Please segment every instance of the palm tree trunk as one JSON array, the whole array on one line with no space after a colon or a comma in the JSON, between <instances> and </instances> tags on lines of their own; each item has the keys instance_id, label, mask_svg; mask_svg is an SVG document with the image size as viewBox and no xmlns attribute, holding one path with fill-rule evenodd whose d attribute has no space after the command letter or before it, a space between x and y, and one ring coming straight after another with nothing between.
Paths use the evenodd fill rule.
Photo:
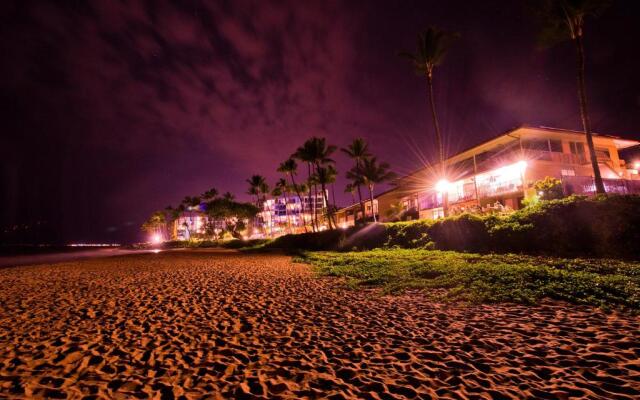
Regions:
<instances>
[{"instance_id":1,"label":"palm tree trunk","mask_svg":"<svg viewBox=\"0 0 640 400\"><path fill-rule=\"evenodd\" d=\"M314 198L312 203L311 201L311 164L307 162L308 170L308 197L310 201L311 210L309 211L313 214L310 216L312 227L313 232L317 232L317 227L315 218L316 212L316 207L315 198Z\"/></svg>"},{"instance_id":2,"label":"palm tree trunk","mask_svg":"<svg viewBox=\"0 0 640 400\"><path fill-rule=\"evenodd\" d=\"M371 206L372 214L374 223L378 222L377 221L376 214L375 216L374 203L373 190L372 185L368 185L369 192L370 196Z\"/></svg>"},{"instance_id":3,"label":"palm tree trunk","mask_svg":"<svg viewBox=\"0 0 640 400\"><path fill-rule=\"evenodd\" d=\"M582 38L582 34L577 34L575 40L577 55L577 68L578 94L580 105L580 113L590 155L590 159L593 170L596 189L596 193L601 194L606 194L597 159L587 109L587 103L585 79L585 71L584 50Z\"/></svg>"},{"instance_id":4,"label":"palm tree trunk","mask_svg":"<svg viewBox=\"0 0 640 400\"><path fill-rule=\"evenodd\" d=\"M366 222L366 215L365 208L361 191L361 185L357 184L359 185L356 185L358 193L360 206L360 210L362 214L362 221L364 225ZM360 170L360 161L356 159L356 168L359 173ZM354 225L356 225L356 223L357 217L356 219L354 215Z\"/></svg>"},{"instance_id":5,"label":"palm tree trunk","mask_svg":"<svg viewBox=\"0 0 640 400\"><path fill-rule=\"evenodd\" d=\"M333 221L333 216L332 211L329 206L329 202L325 183L321 183L321 188L325 204L325 214L328 221L329 227L329 228L333 230L336 226L335 225L335 221Z\"/></svg>"},{"instance_id":6,"label":"palm tree trunk","mask_svg":"<svg viewBox=\"0 0 640 400\"><path fill-rule=\"evenodd\" d=\"M427 79L429 94L430 105L436 136L437 145L439 154L439 159L441 170L441 179L446 179L446 171L444 151L443 143L436 111L434 98L433 87L432 73L428 71L427 75ZM443 202L443 211L444 217L448 217L448 191L444 190L442 194Z\"/></svg>"},{"instance_id":7,"label":"palm tree trunk","mask_svg":"<svg viewBox=\"0 0 640 400\"><path fill-rule=\"evenodd\" d=\"M283 194L285 205L285 212L287 221L288 229L288 230L291 235L292 231L292 228L290 216L288 208L288 197L286 191L283 190Z\"/></svg>"},{"instance_id":8,"label":"palm tree trunk","mask_svg":"<svg viewBox=\"0 0 640 400\"><path fill-rule=\"evenodd\" d=\"M301 195L300 194L299 188L296 184L292 173L291 172L290 176L294 190L295 190L299 200L301 203L301 212L300 217L302 220L304 231L306 233L308 232L306 224L306 220L304 216L305 214L305 208L303 199Z\"/></svg>"}]
</instances>

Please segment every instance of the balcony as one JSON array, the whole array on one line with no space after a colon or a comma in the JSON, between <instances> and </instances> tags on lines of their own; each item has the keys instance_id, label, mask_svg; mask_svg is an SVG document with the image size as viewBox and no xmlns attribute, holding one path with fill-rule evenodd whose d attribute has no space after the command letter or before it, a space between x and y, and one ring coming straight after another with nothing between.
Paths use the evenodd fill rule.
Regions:
<instances>
[{"instance_id":1,"label":"balcony","mask_svg":"<svg viewBox=\"0 0 640 400\"><path fill-rule=\"evenodd\" d=\"M584 165L588 163L586 156L581 154L571 154L558 152L554 152L541 150L526 150L527 159L528 158L535 160L540 160L568 164Z\"/></svg>"},{"instance_id":2,"label":"balcony","mask_svg":"<svg viewBox=\"0 0 640 400\"><path fill-rule=\"evenodd\" d=\"M516 178L507 181L503 181L494 183L480 184L478 186L478 193L480 198L493 197L505 195L520 192L523 190L522 182L522 178Z\"/></svg>"},{"instance_id":3,"label":"balcony","mask_svg":"<svg viewBox=\"0 0 640 400\"><path fill-rule=\"evenodd\" d=\"M562 178L562 184L565 195L577 194L578 195L590 195L596 193L594 178L589 176L577 176L573 177L567 176ZM640 194L640 180L610 179L603 179L606 193L617 194Z\"/></svg>"}]
</instances>

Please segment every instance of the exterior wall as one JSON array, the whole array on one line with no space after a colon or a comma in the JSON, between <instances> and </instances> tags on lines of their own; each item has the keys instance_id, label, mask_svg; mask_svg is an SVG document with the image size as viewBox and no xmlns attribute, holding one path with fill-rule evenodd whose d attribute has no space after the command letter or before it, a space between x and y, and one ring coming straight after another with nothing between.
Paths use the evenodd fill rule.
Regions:
<instances>
[{"instance_id":1,"label":"exterior wall","mask_svg":"<svg viewBox=\"0 0 640 400\"><path fill-rule=\"evenodd\" d=\"M376 204L378 213L379 220L382 222L391 220L394 217L389 215L389 212L392 208L392 206L401 202L402 197L394 190L383 193L374 200L374 204Z\"/></svg>"}]
</instances>

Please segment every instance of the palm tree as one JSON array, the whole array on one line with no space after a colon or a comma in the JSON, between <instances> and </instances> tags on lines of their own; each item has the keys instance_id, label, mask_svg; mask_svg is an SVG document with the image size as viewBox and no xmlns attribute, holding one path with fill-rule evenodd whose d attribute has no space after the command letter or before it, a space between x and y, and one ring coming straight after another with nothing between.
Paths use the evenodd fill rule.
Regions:
<instances>
[{"instance_id":1,"label":"palm tree","mask_svg":"<svg viewBox=\"0 0 640 400\"><path fill-rule=\"evenodd\" d=\"M610 2L606 0L542 0L537 11L538 16L542 23L542 28L540 34L540 41L542 45L549 46L567 40L573 41L576 51L577 84L579 104L582 124L585 134L595 181L596 191L599 195L606 193L596 155L588 112L585 79L584 30L585 18L589 16L597 17L606 9Z\"/></svg>"},{"instance_id":2,"label":"palm tree","mask_svg":"<svg viewBox=\"0 0 640 400\"><path fill-rule=\"evenodd\" d=\"M247 193L248 194L256 197L256 203L255 201L256 206L260 207L260 186L265 182L265 178L260 175L253 175L252 177L246 180L246 182L249 186Z\"/></svg>"},{"instance_id":3,"label":"palm tree","mask_svg":"<svg viewBox=\"0 0 640 400\"><path fill-rule=\"evenodd\" d=\"M418 35L418 44L416 54L405 52L400 53L400 55L409 59L413 64L417 73L425 76L427 80L428 92L433 123L436 136L441 174L441 179L446 179L446 172L444 146L436 112L433 88L433 74L435 67L442 63L447 52L452 43L459 37L459 34L451 32L444 31L432 26ZM448 214L448 194L445 190L443 193L443 211L445 218Z\"/></svg>"},{"instance_id":4,"label":"palm tree","mask_svg":"<svg viewBox=\"0 0 640 400\"><path fill-rule=\"evenodd\" d=\"M235 200L235 195L228 191L224 193L222 197L223 197L223 199L230 202Z\"/></svg>"},{"instance_id":5,"label":"palm tree","mask_svg":"<svg viewBox=\"0 0 640 400\"><path fill-rule=\"evenodd\" d=\"M383 162L378 164L376 157L372 157L370 158L364 159L359 172L360 174L362 183L368 187L370 197L371 207L374 222L377 222L374 207L374 198L373 194L374 186L377 184L383 183L392 179L397 175L389 170L389 164Z\"/></svg>"},{"instance_id":6,"label":"palm tree","mask_svg":"<svg viewBox=\"0 0 640 400\"><path fill-rule=\"evenodd\" d=\"M284 200L285 207L285 211L287 222L289 233L291 233L292 226L289 211L288 202L288 198L289 186L285 178L280 178L276 183L272 193L273 197L278 197L283 196Z\"/></svg>"},{"instance_id":7,"label":"palm tree","mask_svg":"<svg viewBox=\"0 0 640 400\"><path fill-rule=\"evenodd\" d=\"M363 138L355 138L352 143L345 148L342 148L341 151L354 161L356 169L359 169L361 164L364 159L371 156L368 149L368 145ZM361 191L361 185L357 180L352 182L352 186L357 190L362 218L363 223L366 219L365 214L364 204ZM354 223L355 223L357 218L354 218Z\"/></svg>"},{"instance_id":8,"label":"palm tree","mask_svg":"<svg viewBox=\"0 0 640 400\"><path fill-rule=\"evenodd\" d=\"M326 186L335 182L337 174L335 167L331 163L326 166L321 166L317 167L316 179L321 186L321 188L326 206L326 213L330 229L337 227L335 221L333 213L333 207L330 207L328 198L327 193Z\"/></svg>"},{"instance_id":9,"label":"palm tree","mask_svg":"<svg viewBox=\"0 0 640 400\"><path fill-rule=\"evenodd\" d=\"M311 186L312 164L314 161L314 150L312 146L311 140L307 140L302 146L301 145L291 157L301 161L307 164L307 183L309 191L308 192L308 197L311 201ZM316 205L314 200L313 204L310 200L310 204L311 210L309 211L313 214L311 217L312 230L315 232L317 230L317 226L315 217L316 213Z\"/></svg>"},{"instance_id":10,"label":"palm tree","mask_svg":"<svg viewBox=\"0 0 640 400\"><path fill-rule=\"evenodd\" d=\"M201 195L202 199L206 201L211 200L217 197L218 193L217 189L213 188L212 188L208 190Z\"/></svg>"},{"instance_id":11,"label":"palm tree","mask_svg":"<svg viewBox=\"0 0 640 400\"><path fill-rule=\"evenodd\" d=\"M280 164L277 171L284 174L285 176L289 176L291 180L292 186L301 204L301 214L300 214L302 221L305 234L307 231L306 221L304 216L305 214L305 209L304 200L301 195L300 186L296 184L295 180L295 176L297 173L297 163L293 158L289 158Z\"/></svg>"},{"instance_id":12,"label":"palm tree","mask_svg":"<svg viewBox=\"0 0 640 400\"><path fill-rule=\"evenodd\" d=\"M264 177L260 175L254 175L245 181L249 184L248 194L256 197L256 205L260 210L260 214L264 212L264 203L261 195L264 195L266 188L268 193L268 186ZM266 228L267 227L263 226L263 231L264 229L266 235Z\"/></svg>"},{"instance_id":13,"label":"palm tree","mask_svg":"<svg viewBox=\"0 0 640 400\"><path fill-rule=\"evenodd\" d=\"M351 195L352 200L352 204L355 204L356 201L355 196L356 191L356 187L353 183L349 183L345 186L344 193L350 193Z\"/></svg>"},{"instance_id":14,"label":"palm tree","mask_svg":"<svg viewBox=\"0 0 640 400\"><path fill-rule=\"evenodd\" d=\"M301 161L306 162L308 166L308 178L310 186L313 184L314 188L313 210L314 218L314 230L318 230L317 211L316 203L317 195L317 182L313 183L311 179L312 174L317 172L318 167L334 162L330 157L332 153L336 151L337 147L332 145L327 145L325 138L312 137L306 141L302 146L297 149L293 156Z\"/></svg>"}]
</instances>

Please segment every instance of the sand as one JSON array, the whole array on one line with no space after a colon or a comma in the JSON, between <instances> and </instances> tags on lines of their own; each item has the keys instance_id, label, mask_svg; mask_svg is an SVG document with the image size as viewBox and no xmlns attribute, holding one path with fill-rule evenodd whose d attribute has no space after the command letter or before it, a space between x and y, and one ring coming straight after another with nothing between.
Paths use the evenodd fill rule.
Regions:
<instances>
[{"instance_id":1,"label":"sand","mask_svg":"<svg viewBox=\"0 0 640 400\"><path fill-rule=\"evenodd\" d=\"M594 308L550 302L538 306L437 304L418 293L384 297L376 290L356 291L341 287L334 278L315 278L309 266L292 263L289 257L278 255L243 255L229 251L197 252L193 251L88 260L65 264L22 267L0 270L0 398L331 398L400 399L407 398L498 399L521 398L573 398L640 399L640 317L623 314L605 314Z\"/></svg>"}]
</instances>

